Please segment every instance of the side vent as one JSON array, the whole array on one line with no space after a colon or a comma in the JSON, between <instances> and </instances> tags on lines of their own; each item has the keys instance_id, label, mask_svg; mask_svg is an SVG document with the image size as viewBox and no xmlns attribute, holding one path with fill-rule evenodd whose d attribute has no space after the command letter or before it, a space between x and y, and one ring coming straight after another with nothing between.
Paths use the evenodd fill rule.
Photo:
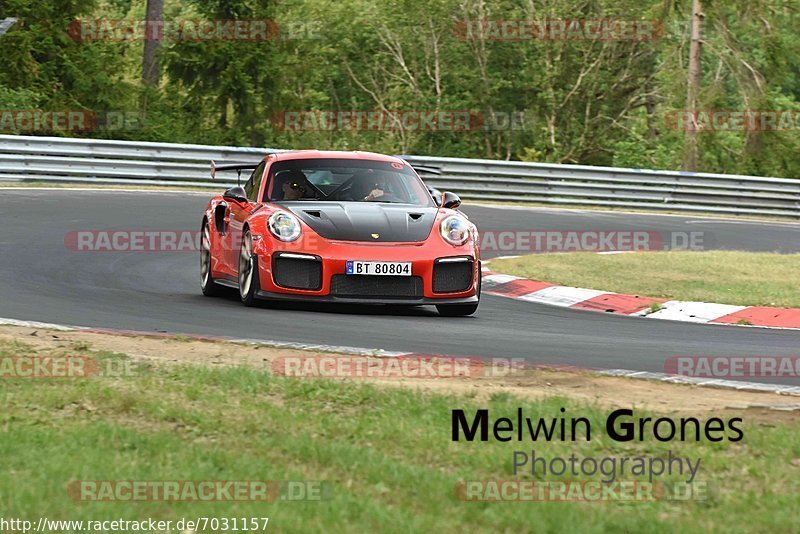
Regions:
<instances>
[{"instance_id":1,"label":"side vent","mask_svg":"<svg viewBox=\"0 0 800 534\"><path fill-rule=\"evenodd\" d=\"M419 220L423 215L422 213L410 213L408 214L411 219L415 221Z\"/></svg>"},{"instance_id":2,"label":"side vent","mask_svg":"<svg viewBox=\"0 0 800 534\"><path fill-rule=\"evenodd\" d=\"M321 218L321 212L316 210L303 210L304 212L305 213L316 218Z\"/></svg>"},{"instance_id":3,"label":"side vent","mask_svg":"<svg viewBox=\"0 0 800 534\"><path fill-rule=\"evenodd\" d=\"M215 207L214 214L214 222L217 233L224 235L226 230L224 219L227 212L228 206L226 202L221 202Z\"/></svg>"}]
</instances>

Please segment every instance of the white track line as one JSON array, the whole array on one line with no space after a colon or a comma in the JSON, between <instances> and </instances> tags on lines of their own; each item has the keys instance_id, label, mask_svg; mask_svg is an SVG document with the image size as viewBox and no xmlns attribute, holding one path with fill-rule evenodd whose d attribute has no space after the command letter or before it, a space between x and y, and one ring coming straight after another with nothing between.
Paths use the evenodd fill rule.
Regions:
<instances>
[{"instance_id":1,"label":"white track line","mask_svg":"<svg viewBox=\"0 0 800 534\"><path fill-rule=\"evenodd\" d=\"M738 312L747 308L746 306L741 306L722 304L700 302L684 301L667 301L661 305L661 309L655 312L647 314L647 318L658 319L673 320L698 323L706 323L729 314Z\"/></svg>"},{"instance_id":2,"label":"white track line","mask_svg":"<svg viewBox=\"0 0 800 534\"><path fill-rule=\"evenodd\" d=\"M528 294L517 297L519 300L547 304L564 307L569 307L600 295L606 294L606 292L597 290L564 286L551 286Z\"/></svg>"},{"instance_id":3,"label":"white track line","mask_svg":"<svg viewBox=\"0 0 800 534\"><path fill-rule=\"evenodd\" d=\"M749 391L771 392L778 394L800 396L800 387L794 386L732 381L717 379L696 378L669 374L619 369L602 370L598 369L586 369L601 375L653 380L668 382L690 384L707 387L713 387ZM312 350L381 357L398 357L416 353L410 352L404 352L384 351L380 349L367 349L363 348L300 343L243 339L231 339L219 338L220 341L227 342L303 350ZM72 326L41 322L19 320L8 318L0 318L0 325L53 329L63 331L93 331L114 333L114 329ZM148 335L148 332L127 332L136 335Z\"/></svg>"}]
</instances>

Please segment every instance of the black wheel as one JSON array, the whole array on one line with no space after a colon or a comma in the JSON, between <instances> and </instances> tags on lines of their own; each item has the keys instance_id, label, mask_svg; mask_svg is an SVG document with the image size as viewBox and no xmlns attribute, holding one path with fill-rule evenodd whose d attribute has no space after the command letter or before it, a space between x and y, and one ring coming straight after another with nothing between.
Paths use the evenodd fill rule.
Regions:
<instances>
[{"instance_id":1,"label":"black wheel","mask_svg":"<svg viewBox=\"0 0 800 534\"><path fill-rule=\"evenodd\" d=\"M201 288L203 295L211 297L220 295L224 291L222 287L215 283L211 270L211 237L209 225L206 221L203 225L201 237Z\"/></svg>"},{"instance_id":2,"label":"black wheel","mask_svg":"<svg viewBox=\"0 0 800 534\"><path fill-rule=\"evenodd\" d=\"M241 301L247 306L255 306L256 296L259 289L257 259L252 252L252 235L249 229L246 229L243 236L239 259L239 269L238 273L239 290Z\"/></svg>"}]
</instances>

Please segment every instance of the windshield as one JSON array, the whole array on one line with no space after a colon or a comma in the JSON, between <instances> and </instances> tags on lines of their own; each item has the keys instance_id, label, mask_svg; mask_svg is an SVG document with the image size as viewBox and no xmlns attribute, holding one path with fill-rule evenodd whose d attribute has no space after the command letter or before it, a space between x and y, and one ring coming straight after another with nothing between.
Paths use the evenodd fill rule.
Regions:
<instances>
[{"instance_id":1,"label":"windshield","mask_svg":"<svg viewBox=\"0 0 800 534\"><path fill-rule=\"evenodd\" d=\"M394 162L376 161L353 159L320 159L289 160L277 162L271 166L268 186L265 192L265 200L276 201L332 201L394 203L410 204L420 206L434 206L432 199L426 187L409 166Z\"/></svg>"}]
</instances>

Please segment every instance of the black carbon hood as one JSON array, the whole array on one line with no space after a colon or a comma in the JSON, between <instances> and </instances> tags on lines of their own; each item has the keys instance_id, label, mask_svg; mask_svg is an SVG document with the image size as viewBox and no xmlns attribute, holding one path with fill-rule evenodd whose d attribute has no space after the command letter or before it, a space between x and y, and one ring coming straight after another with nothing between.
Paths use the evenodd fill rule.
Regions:
<instances>
[{"instance_id":1,"label":"black carbon hood","mask_svg":"<svg viewBox=\"0 0 800 534\"><path fill-rule=\"evenodd\" d=\"M325 239L373 242L420 242L425 240L430 233L436 218L437 208L416 206L405 204L385 204L370 202L282 202L280 203Z\"/></svg>"}]
</instances>

